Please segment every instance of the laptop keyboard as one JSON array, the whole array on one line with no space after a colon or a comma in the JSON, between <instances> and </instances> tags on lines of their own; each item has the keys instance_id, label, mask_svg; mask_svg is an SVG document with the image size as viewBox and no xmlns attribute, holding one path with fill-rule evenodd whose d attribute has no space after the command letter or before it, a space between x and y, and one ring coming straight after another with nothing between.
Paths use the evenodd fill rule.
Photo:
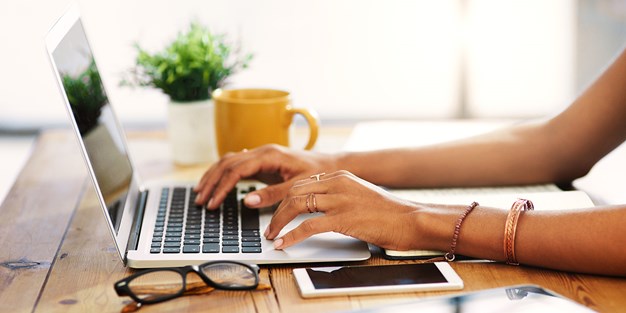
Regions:
<instances>
[{"instance_id":1,"label":"laptop keyboard","mask_svg":"<svg viewBox=\"0 0 626 313\"><path fill-rule=\"evenodd\" d=\"M237 202L237 192L245 193L254 190L254 186L247 190L238 191L236 187L231 191L219 209L210 211L194 203L196 193L189 187L162 188L157 218L154 229L150 253L262 253L261 249L258 210L247 208L242 201Z\"/></svg>"}]
</instances>

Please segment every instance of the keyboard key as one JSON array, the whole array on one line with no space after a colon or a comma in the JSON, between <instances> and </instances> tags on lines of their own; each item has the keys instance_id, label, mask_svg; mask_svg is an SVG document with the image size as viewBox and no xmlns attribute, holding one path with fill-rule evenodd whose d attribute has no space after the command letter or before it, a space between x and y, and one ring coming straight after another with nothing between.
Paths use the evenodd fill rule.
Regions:
<instances>
[{"instance_id":1,"label":"keyboard key","mask_svg":"<svg viewBox=\"0 0 626 313\"><path fill-rule=\"evenodd\" d=\"M150 251L150 253L160 253L161 251L161 249L159 248L151 248Z\"/></svg>"},{"instance_id":2,"label":"keyboard key","mask_svg":"<svg viewBox=\"0 0 626 313\"><path fill-rule=\"evenodd\" d=\"M225 246L222 248L222 252L225 253L239 253L239 247L237 246Z\"/></svg>"},{"instance_id":3,"label":"keyboard key","mask_svg":"<svg viewBox=\"0 0 626 313\"><path fill-rule=\"evenodd\" d=\"M224 241L222 242L222 246L239 246L239 241L231 240L229 241Z\"/></svg>"},{"instance_id":4,"label":"keyboard key","mask_svg":"<svg viewBox=\"0 0 626 313\"><path fill-rule=\"evenodd\" d=\"M159 248L161 247L161 243L159 242L154 242L151 244L151 248Z\"/></svg>"},{"instance_id":5,"label":"keyboard key","mask_svg":"<svg viewBox=\"0 0 626 313\"><path fill-rule=\"evenodd\" d=\"M263 250L259 247L242 247L242 253L261 253L262 251Z\"/></svg>"},{"instance_id":6,"label":"keyboard key","mask_svg":"<svg viewBox=\"0 0 626 313\"><path fill-rule=\"evenodd\" d=\"M242 237L241 240L243 242L260 242L260 238L258 237Z\"/></svg>"},{"instance_id":7,"label":"keyboard key","mask_svg":"<svg viewBox=\"0 0 626 313\"><path fill-rule=\"evenodd\" d=\"M178 248L163 248L163 253L180 253L180 249Z\"/></svg>"},{"instance_id":8,"label":"keyboard key","mask_svg":"<svg viewBox=\"0 0 626 313\"><path fill-rule=\"evenodd\" d=\"M164 245L164 247L175 247L179 248L180 246L180 242L165 242Z\"/></svg>"},{"instance_id":9,"label":"keyboard key","mask_svg":"<svg viewBox=\"0 0 626 313\"><path fill-rule=\"evenodd\" d=\"M206 239L207 238L219 238L219 233L205 233L203 237Z\"/></svg>"},{"instance_id":10,"label":"keyboard key","mask_svg":"<svg viewBox=\"0 0 626 313\"><path fill-rule=\"evenodd\" d=\"M166 237L165 240L165 242L180 242L180 238L174 237Z\"/></svg>"},{"instance_id":11,"label":"keyboard key","mask_svg":"<svg viewBox=\"0 0 626 313\"><path fill-rule=\"evenodd\" d=\"M259 230L259 211L256 209L251 209L244 205L243 199L241 202L241 230Z\"/></svg>"},{"instance_id":12,"label":"keyboard key","mask_svg":"<svg viewBox=\"0 0 626 313\"><path fill-rule=\"evenodd\" d=\"M160 242L162 241L162 237L153 237L152 240L152 242Z\"/></svg>"},{"instance_id":13,"label":"keyboard key","mask_svg":"<svg viewBox=\"0 0 626 313\"><path fill-rule=\"evenodd\" d=\"M241 235L243 237L260 237L259 231L257 229L256 231L252 230L242 230Z\"/></svg>"},{"instance_id":14,"label":"keyboard key","mask_svg":"<svg viewBox=\"0 0 626 313\"><path fill-rule=\"evenodd\" d=\"M241 246L244 247L261 247L261 243L259 242L242 242Z\"/></svg>"},{"instance_id":15,"label":"keyboard key","mask_svg":"<svg viewBox=\"0 0 626 313\"><path fill-rule=\"evenodd\" d=\"M210 243L212 244L204 244L202 248L202 252L205 253L218 253L219 251L219 244L214 244Z\"/></svg>"},{"instance_id":16,"label":"keyboard key","mask_svg":"<svg viewBox=\"0 0 626 313\"><path fill-rule=\"evenodd\" d=\"M203 241L205 244L208 243L219 243L220 241L220 239L218 238L206 238L206 236L203 240Z\"/></svg>"},{"instance_id":17,"label":"keyboard key","mask_svg":"<svg viewBox=\"0 0 626 313\"><path fill-rule=\"evenodd\" d=\"M186 240L184 241L184 245L198 245L200 244L200 240L199 239L196 239L192 240Z\"/></svg>"},{"instance_id":18,"label":"keyboard key","mask_svg":"<svg viewBox=\"0 0 626 313\"><path fill-rule=\"evenodd\" d=\"M222 240L227 241L234 240L238 240L239 238L238 236L228 235L222 237Z\"/></svg>"},{"instance_id":19,"label":"keyboard key","mask_svg":"<svg viewBox=\"0 0 626 313\"><path fill-rule=\"evenodd\" d=\"M179 237L179 239L182 235L182 233L180 232L166 232L166 237Z\"/></svg>"},{"instance_id":20,"label":"keyboard key","mask_svg":"<svg viewBox=\"0 0 626 313\"><path fill-rule=\"evenodd\" d=\"M183 248L183 253L199 253L200 251L200 246L198 245L184 245Z\"/></svg>"}]
</instances>

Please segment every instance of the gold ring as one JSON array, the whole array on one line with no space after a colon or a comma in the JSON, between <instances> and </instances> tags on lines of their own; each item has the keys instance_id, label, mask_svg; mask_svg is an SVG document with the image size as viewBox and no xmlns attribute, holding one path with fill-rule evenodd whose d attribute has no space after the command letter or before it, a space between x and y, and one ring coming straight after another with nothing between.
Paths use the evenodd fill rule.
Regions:
<instances>
[{"instance_id":1,"label":"gold ring","mask_svg":"<svg viewBox=\"0 0 626 313\"><path fill-rule=\"evenodd\" d=\"M318 174L312 175L309 177L312 179L316 179L314 180L319 181L321 176L325 175L327 173L323 172Z\"/></svg>"},{"instance_id":2,"label":"gold ring","mask_svg":"<svg viewBox=\"0 0 626 313\"><path fill-rule=\"evenodd\" d=\"M317 207L316 201L315 194L311 193L307 195L306 202L306 207L309 212L309 213L313 214L312 213L318 212ZM310 205L312 203L313 203L313 207L312 209Z\"/></svg>"},{"instance_id":3,"label":"gold ring","mask_svg":"<svg viewBox=\"0 0 626 313\"><path fill-rule=\"evenodd\" d=\"M312 193L311 196L312 197L313 209L314 212L318 212L316 200L315 194Z\"/></svg>"},{"instance_id":4,"label":"gold ring","mask_svg":"<svg viewBox=\"0 0 626 313\"><path fill-rule=\"evenodd\" d=\"M312 213L310 207L310 194L308 194L306 198L306 209L311 213Z\"/></svg>"}]
</instances>

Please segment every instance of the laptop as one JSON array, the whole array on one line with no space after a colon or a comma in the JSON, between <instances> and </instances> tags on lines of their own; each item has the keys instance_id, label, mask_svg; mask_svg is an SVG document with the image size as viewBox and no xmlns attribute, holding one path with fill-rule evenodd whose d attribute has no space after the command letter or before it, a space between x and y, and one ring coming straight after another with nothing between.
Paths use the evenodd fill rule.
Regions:
<instances>
[{"instance_id":1,"label":"laptop","mask_svg":"<svg viewBox=\"0 0 626 313\"><path fill-rule=\"evenodd\" d=\"M261 234L269 223L273 212L272 208L253 210L243 206L242 198L252 190L263 187L260 183L243 181L238 183L219 210L209 211L193 203L195 195L192 189L194 182L142 182L131 161L124 134L107 96L77 9L73 7L61 17L46 36L46 45L49 57L85 161L103 212L120 257L127 266L135 268L178 266L201 263L212 260L234 260L259 264L358 261L368 259L370 255L367 243L333 232L316 235L295 246L282 250L274 250L272 241L266 240ZM282 234L295 227L305 219L317 214L300 215L284 229Z\"/></svg>"}]
</instances>

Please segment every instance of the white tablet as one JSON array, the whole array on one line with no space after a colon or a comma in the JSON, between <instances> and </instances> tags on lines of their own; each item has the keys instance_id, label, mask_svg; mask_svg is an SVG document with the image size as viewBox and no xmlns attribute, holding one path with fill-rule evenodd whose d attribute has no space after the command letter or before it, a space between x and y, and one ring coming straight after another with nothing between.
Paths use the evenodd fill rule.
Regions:
<instances>
[{"instance_id":1,"label":"white tablet","mask_svg":"<svg viewBox=\"0 0 626 313\"><path fill-rule=\"evenodd\" d=\"M463 288L463 282L449 264L444 262L435 263L386 265L374 266L317 267L313 268L297 268L292 270L301 294L304 298L326 296L405 292L443 290L457 290Z\"/></svg>"}]
</instances>

